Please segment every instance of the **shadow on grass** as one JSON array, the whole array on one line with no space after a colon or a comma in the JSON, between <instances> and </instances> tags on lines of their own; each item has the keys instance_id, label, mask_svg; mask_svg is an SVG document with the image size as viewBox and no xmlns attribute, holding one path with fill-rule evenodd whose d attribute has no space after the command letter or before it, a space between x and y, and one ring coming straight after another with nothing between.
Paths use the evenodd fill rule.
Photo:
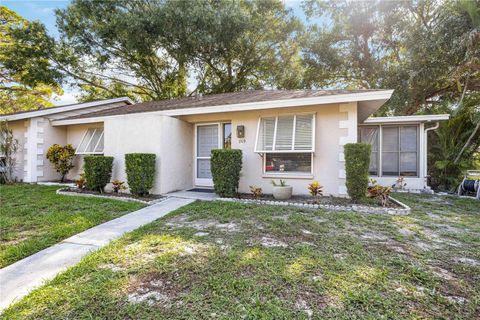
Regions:
<instances>
[{"instance_id":1,"label":"shadow on grass","mask_svg":"<svg viewBox=\"0 0 480 320\"><path fill-rule=\"evenodd\" d=\"M9 309L4 315L8 318L93 318L123 319L248 318L307 318L311 317L339 319L366 318L404 318L473 317L478 307L478 294L470 292L479 288L461 282L455 284L461 288L452 289L431 273L426 265L433 255L423 255L412 249L408 254L390 251L392 243L408 246L409 242L396 243L397 231L394 218L387 216L369 216L353 213L333 213L297 209L215 202L198 202L181 209L149 225L129 234L105 248L87 257L78 265L72 268ZM465 295L472 294L462 303L448 300L445 294L451 292ZM217 227L230 223L238 227L229 229ZM265 244L264 237L278 241ZM366 231L370 231L370 238L362 238ZM384 241L377 237L380 233L388 238ZM406 221L415 225L416 219ZM286 247L277 244L286 243Z\"/></svg>"}]
</instances>

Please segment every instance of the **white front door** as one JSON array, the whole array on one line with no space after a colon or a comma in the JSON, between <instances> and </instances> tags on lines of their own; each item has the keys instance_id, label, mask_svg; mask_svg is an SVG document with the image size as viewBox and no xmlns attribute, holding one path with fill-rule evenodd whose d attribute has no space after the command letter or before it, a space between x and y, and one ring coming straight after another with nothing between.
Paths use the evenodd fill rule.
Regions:
<instances>
[{"instance_id":1,"label":"white front door","mask_svg":"<svg viewBox=\"0 0 480 320\"><path fill-rule=\"evenodd\" d=\"M212 124L196 124L196 132L195 171L195 184L198 186L213 186L213 182L210 167L211 150L214 149L222 148L221 127L221 123L216 123Z\"/></svg>"}]
</instances>

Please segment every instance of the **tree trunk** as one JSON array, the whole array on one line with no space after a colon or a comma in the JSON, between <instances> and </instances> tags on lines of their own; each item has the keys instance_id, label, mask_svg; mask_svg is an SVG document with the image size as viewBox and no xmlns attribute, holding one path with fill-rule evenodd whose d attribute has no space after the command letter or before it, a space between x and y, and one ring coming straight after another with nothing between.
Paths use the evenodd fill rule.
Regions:
<instances>
[{"instance_id":1,"label":"tree trunk","mask_svg":"<svg viewBox=\"0 0 480 320\"><path fill-rule=\"evenodd\" d=\"M480 119L472 133L469 137L467 141L464 145L461 150L457 156L454 161L454 164L457 164L461 157L461 156L465 150L470 144L473 138L476 134L478 130L480 127Z\"/></svg>"}]
</instances>

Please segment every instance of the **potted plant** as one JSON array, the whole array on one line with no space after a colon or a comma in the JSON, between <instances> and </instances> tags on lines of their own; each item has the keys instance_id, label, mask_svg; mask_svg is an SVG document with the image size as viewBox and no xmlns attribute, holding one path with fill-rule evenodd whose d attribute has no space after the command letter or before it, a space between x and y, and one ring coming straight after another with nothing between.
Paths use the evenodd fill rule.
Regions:
<instances>
[{"instance_id":1,"label":"potted plant","mask_svg":"<svg viewBox=\"0 0 480 320\"><path fill-rule=\"evenodd\" d=\"M275 199L280 200L286 200L291 198L292 194L292 186L287 185L285 180L280 179L278 185L273 179L271 182L273 186L273 195Z\"/></svg>"}]
</instances>

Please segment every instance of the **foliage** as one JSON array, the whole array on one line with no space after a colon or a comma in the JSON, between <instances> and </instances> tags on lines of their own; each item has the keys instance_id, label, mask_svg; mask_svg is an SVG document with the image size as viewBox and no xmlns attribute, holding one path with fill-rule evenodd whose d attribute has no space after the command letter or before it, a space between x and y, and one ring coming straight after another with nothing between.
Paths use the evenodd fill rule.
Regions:
<instances>
[{"instance_id":1,"label":"foliage","mask_svg":"<svg viewBox=\"0 0 480 320\"><path fill-rule=\"evenodd\" d=\"M214 186L215 193L222 197L234 197L237 193L240 178L240 174L242 167L242 151L238 149L215 149L211 151L211 170Z\"/></svg>"},{"instance_id":2,"label":"foliage","mask_svg":"<svg viewBox=\"0 0 480 320\"><path fill-rule=\"evenodd\" d=\"M123 181L118 180L114 180L110 183L112 184L112 188L115 193L119 193L120 190L124 190L127 189L125 185L124 186L125 182Z\"/></svg>"},{"instance_id":3,"label":"foliage","mask_svg":"<svg viewBox=\"0 0 480 320\"><path fill-rule=\"evenodd\" d=\"M15 179L14 174L16 166L16 155L20 148L20 145L18 139L14 138L13 131L8 127L8 123L5 121L0 121L0 153L3 159L3 165L4 169L0 173L0 182L3 183L3 182L8 183L14 182Z\"/></svg>"},{"instance_id":4,"label":"foliage","mask_svg":"<svg viewBox=\"0 0 480 320\"><path fill-rule=\"evenodd\" d=\"M81 173L79 177L80 178L76 180L75 183L78 189L84 189L85 187L86 181L85 177L85 173Z\"/></svg>"},{"instance_id":5,"label":"foliage","mask_svg":"<svg viewBox=\"0 0 480 320\"><path fill-rule=\"evenodd\" d=\"M125 158L126 170L128 185L132 194L141 196L148 195L150 189L153 187L156 167L155 165L156 159L156 155L148 153L131 153L129 154L125 154Z\"/></svg>"},{"instance_id":6,"label":"foliage","mask_svg":"<svg viewBox=\"0 0 480 320\"><path fill-rule=\"evenodd\" d=\"M449 121L441 123L439 129L433 131L428 138L428 173L430 177L429 183L435 190L448 191L454 191L461 181L466 169L476 169L475 160L475 155L478 151L480 147L480 130L477 129L480 125L480 106L477 101L480 101L480 92L468 97L465 97L461 106L451 111L450 105L442 105L438 110L440 111L453 113Z\"/></svg>"},{"instance_id":7,"label":"foliage","mask_svg":"<svg viewBox=\"0 0 480 320\"><path fill-rule=\"evenodd\" d=\"M62 146L57 144L53 144L48 150L46 154L46 158L53 164L54 168L61 176L61 182L64 182L65 177L72 168L74 168L73 161L75 154L75 150L71 144L66 144L68 145Z\"/></svg>"},{"instance_id":8,"label":"foliage","mask_svg":"<svg viewBox=\"0 0 480 320\"><path fill-rule=\"evenodd\" d=\"M29 59L39 64L39 73L49 80L55 79L70 80L82 90L81 100L89 100L126 94L136 100L156 100L187 96L187 80L189 76L196 78L197 85L193 92L211 93L228 92L272 86L279 88L297 88L301 86L303 69L297 37L303 27L281 1L267 0L218 1L198 0L193 7L191 1L161 1L133 0L111 1L82 0L73 2L65 9L56 11L57 23L61 37L57 40L49 36L42 25L36 22L31 23L32 28L16 33L15 38L30 44L36 51L9 48L7 68L14 70L30 69ZM132 20L136 23L124 23Z\"/></svg>"},{"instance_id":9,"label":"foliage","mask_svg":"<svg viewBox=\"0 0 480 320\"><path fill-rule=\"evenodd\" d=\"M21 111L44 108L53 106L50 100L54 94L62 94L55 71L50 68L50 62L43 49L51 44L41 35L45 34L45 27L37 22L29 22L4 6L0 6L0 114L11 113ZM35 41L25 41L24 34L28 34L28 38L35 38Z\"/></svg>"},{"instance_id":10,"label":"foliage","mask_svg":"<svg viewBox=\"0 0 480 320\"><path fill-rule=\"evenodd\" d=\"M322 193L323 185L322 187L318 181L314 181L308 185L308 189L311 196L312 195L314 197L322 196L323 192Z\"/></svg>"},{"instance_id":11,"label":"foliage","mask_svg":"<svg viewBox=\"0 0 480 320\"><path fill-rule=\"evenodd\" d=\"M262 188L254 185L250 185L249 187L254 199L259 199L263 194L263 192Z\"/></svg>"},{"instance_id":12,"label":"foliage","mask_svg":"<svg viewBox=\"0 0 480 320\"><path fill-rule=\"evenodd\" d=\"M279 183L277 183L273 180L271 180L271 184L275 187L279 187L277 186L283 187L288 186L286 182L286 180L279 179Z\"/></svg>"},{"instance_id":13,"label":"foliage","mask_svg":"<svg viewBox=\"0 0 480 320\"><path fill-rule=\"evenodd\" d=\"M0 186L0 215L2 230L0 237L0 269L6 266L62 241L71 236L79 233L94 226L119 217L129 212L142 208L143 204L108 199L90 198L75 196L66 196L55 194L59 186L44 186L33 184L14 184Z\"/></svg>"},{"instance_id":14,"label":"foliage","mask_svg":"<svg viewBox=\"0 0 480 320\"><path fill-rule=\"evenodd\" d=\"M363 143L349 143L344 146L346 178L346 185L348 194L355 203L365 198L367 191L369 176L369 168L371 149L371 145Z\"/></svg>"},{"instance_id":15,"label":"foliage","mask_svg":"<svg viewBox=\"0 0 480 320\"><path fill-rule=\"evenodd\" d=\"M84 159L84 169L86 181L86 189L91 190L103 192L106 185L110 182L111 174L112 174L113 160L115 158L108 156L86 156Z\"/></svg>"},{"instance_id":16,"label":"foliage","mask_svg":"<svg viewBox=\"0 0 480 320\"><path fill-rule=\"evenodd\" d=\"M412 114L418 111L429 111L440 101L445 99L460 98L464 90L467 96L480 89L480 29L478 23L478 2L474 1L383 1L353 1L347 0L335 1L307 0L304 5L307 15L320 22L309 27L309 32L305 45L305 59L307 74L305 81L311 86L319 86L355 88L388 88L395 89L393 96L382 108L380 114L394 113L399 115Z\"/></svg>"},{"instance_id":17,"label":"foliage","mask_svg":"<svg viewBox=\"0 0 480 320\"><path fill-rule=\"evenodd\" d=\"M368 197L370 198L374 198L380 200L382 207L386 207L388 203L390 194L392 191L392 187L388 186L382 186L378 184L376 180L372 179L370 180L370 184L368 187Z\"/></svg>"}]
</instances>

